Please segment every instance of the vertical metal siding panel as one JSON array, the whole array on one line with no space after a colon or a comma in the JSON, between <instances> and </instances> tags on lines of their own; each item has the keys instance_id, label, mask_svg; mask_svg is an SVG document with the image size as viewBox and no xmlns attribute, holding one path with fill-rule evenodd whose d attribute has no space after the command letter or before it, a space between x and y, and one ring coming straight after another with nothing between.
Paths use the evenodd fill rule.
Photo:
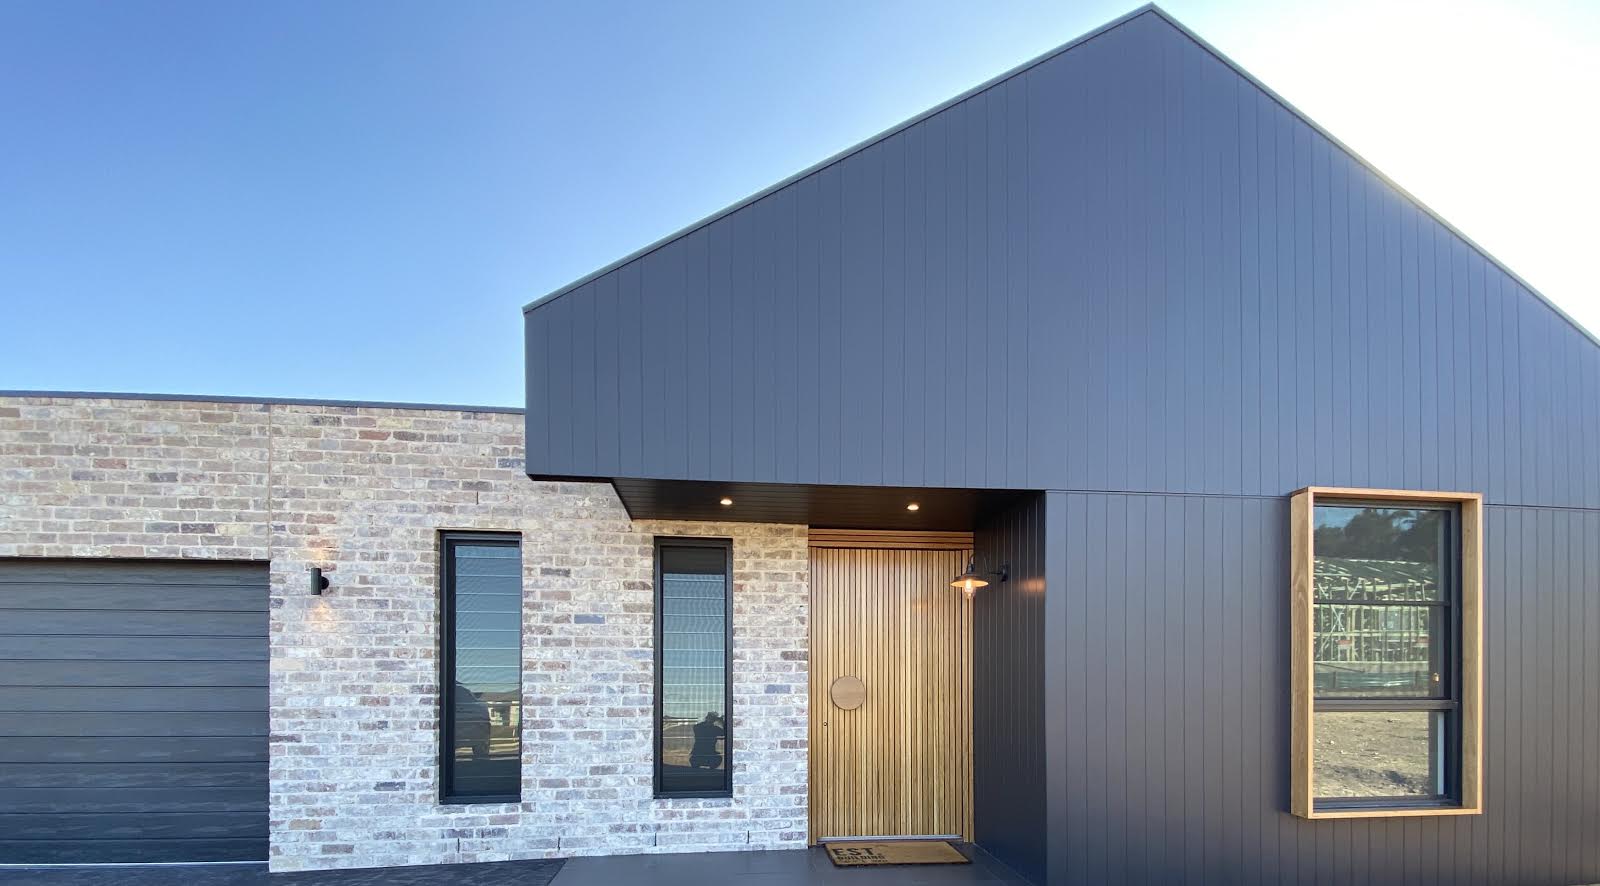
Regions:
<instances>
[{"instance_id":1,"label":"vertical metal siding panel","mask_svg":"<svg viewBox=\"0 0 1600 886\"><path fill-rule=\"evenodd\" d=\"M1181 46L1165 40L1161 54L1164 80L1164 120L1163 191L1166 196L1161 262L1165 272L1163 280L1164 360L1165 419L1162 446L1165 455L1160 490L1178 491L1184 488L1184 478L1192 475L1187 455L1189 451L1186 403L1192 398L1186 384L1190 375L1187 349L1193 327L1190 322L1186 282L1189 278L1184 245L1185 194L1183 183L1188 177L1183 166L1183 148L1190 136L1182 111L1185 74Z\"/></svg>"},{"instance_id":2,"label":"vertical metal siding panel","mask_svg":"<svg viewBox=\"0 0 1600 886\"><path fill-rule=\"evenodd\" d=\"M902 399L899 405L902 424L900 429L902 465L900 475L907 486L927 483L926 457L929 428L928 399L931 387L928 367L933 361L945 359L947 355L931 345L928 292L928 199L926 154L928 139L926 131L904 139L903 194L904 243L902 303L904 307L899 323L903 345Z\"/></svg>"},{"instance_id":3,"label":"vertical metal siding panel","mask_svg":"<svg viewBox=\"0 0 1600 886\"><path fill-rule=\"evenodd\" d=\"M1127 783L1122 805L1124 825L1120 847L1113 847L1122 861L1121 876L1124 882L1147 881L1151 876L1146 855L1138 848L1150 842L1152 812L1158 802L1152 794L1154 767L1150 765L1155 735L1148 708L1150 681L1161 674L1151 668L1150 613L1149 557L1143 556L1151 537L1148 531L1150 496L1127 496L1125 513L1120 523L1112 527L1113 534L1120 533L1120 551L1126 570L1122 601L1125 631L1121 652L1123 658L1121 696L1124 701L1124 722L1117 743L1124 748Z\"/></svg>"},{"instance_id":4,"label":"vertical metal siding panel","mask_svg":"<svg viewBox=\"0 0 1600 886\"><path fill-rule=\"evenodd\" d=\"M1419 217L1416 241L1418 285L1418 375L1417 379L1419 431L1417 450L1426 454L1421 460L1418 482L1422 489L1441 489L1439 453L1439 387L1442 376L1439 372L1439 321L1443 300L1439 298L1437 247L1437 227L1428 220Z\"/></svg>"},{"instance_id":5,"label":"vertical metal siding panel","mask_svg":"<svg viewBox=\"0 0 1600 886\"><path fill-rule=\"evenodd\" d=\"M1356 382L1357 373L1363 369L1355 355L1359 337L1353 334L1352 316L1357 312L1351 284L1350 163L1342 152L1330 150L1327 162L1328 173L1327 272L1330 318L1328 331L1334 344L1331 365L1329 413L1332 430L1330 439L1332 444L1331 465L1334 482L1352 485L1361 482L1354 468L1356 441L1351 423L1352 403L1358 392L1365 393L1365 386Z\"/></svg>"},{"instance_id":6,"label":"vertical metal siding panel","mask_svg":"<svg viewBox=\"0 0 1600 886\"><path fill-rule=\"evenodd\" d=\"M731 225L717 224L706 232L706 272L704 302L709 345L707 356L708 376L703 394L708 404L707 426L705 430L707 475L713 477L729 477L732 471L733 450L731 410L727 407L732 394L734 356L732 308L732 268Z\"/></svg>"},{"instance_id":7,"label":"vertical metal siding panel","mask_svg":"<svg viewBox=\"0 0 1600 886\"><path fill-rule=\"evenodd\" d=\"M778 454L780 412L787 408L786 399L778 383L782 354L780 340L787 333L780 321L780 304L776 293L779 285L777 195L771 195L753 206L751 225L755 240L754 284L746 296L751 302L755 335L753 340L756 361L752 374L753 392L749 407L752 418L753 459L755 476L775 478L781 475Z\"/></svg>"},{"instance_id":8,"label":"vertical metal siding panel","mask_svg":"<svg viewBox=\"0 0 1600 886\"><path fill-rule=\"evenodd\" d=\"M1102 179L1105 193L1103 227L1106 233L1104 260L1106 268L1106 312L1104 389L1105 421L1098 434L1108 441L1132 438L1132 413L1141 406L1131 390L1133 353L1129 324L1132 298L1128 254L1130 245L1129 180L1128 165L1134 141L1129 130L1129 92L1132 73L1126 67L1126 55L1114 44L1106 56L1103 95ZM1106 446L1103 489L1129 490L1130 456L1127 447Z\"/></svg>"},{"instance_id":9,"label":"vertical metal siding panel","mask_svg":"<svg viewBox=\"0 0 1600 886\"><path fill-rule=\"evenodd\" d=\"M843 397L842 451L838 454L842 461L843 483L869 483L882 472L881 443L871 429L882 428L882 296L881 255L882 245L881 146L874 146L857 155L856 162L841 167L842 196L841 309L838 320L843 326L842 368L848 396Z\"/></svg>"},{"instance_id":10,"label":"vertical metal siding panel","mask_svg":"<svg viewBox=\"0 0 1600 886\"><path fill-rule=\"evenodd\" d=\"M1382 337L1384 383L1376 390L1381 390L1383 423L1382 471L1377 476L1383 488L1403 487L1407 484L1405 470L1406 425L1404 406L1404 320L1403 267L1401 251L1400 214L1401 197L1390 188L1379 185L1382 265L1381 289L1375 301L1380 302L1384 333Z\"/></svg>"},{"instance_id":11,"label":"vertical metal siding panel","mask_svg":"<svg viewBox=\"0 0 1600 886\"><path fill-rule=\"evenodd\" d=\"M962 273L954 278L960 286L958 322L968 343L986 342L988 325L987 294L987 233L988 227L987 130L990 93L986 91L963 103L960 138L964 153L960 173L962 192L961 227L955 232L964 260ZM958 434L964 439L960 458L954 461L955 474L962 485L983 485L989 428L984 416L987 407L985 385L989 359L967 359L959 362L961 385L958 389L972 420L961 424Z\"/></svg>"},{"instance_id":12,"label":"vertical metal siding panel","mask_svg":"<svg viewBox=\"0 0 1600 886\"><path fill-rule=\"evenodd\" d=\"M1330 404L1334 402L1335 349L1333 297L1331 290L1331 237L1332 201L1329 182L1331 161L1330 147L1324 140L1312 138L1305 156L1306 197L1310 200L1304 223L1308 241L1305 254L1311 265L1306 277L1311 301L1314 349L1313 356L1314 378L1313 395L1317 404ZM1324 407L1315 410L1314 476L1330 478L1329 483L1343 482L1336 466L1336 451L1340 446L1335 437L1334 410Z\"/></svg>"},{"instance_id":13,"label":"vertical metal siding panel","mask_svg":"<svg viewBox=\"0 0 1600 886\"><path fill-rule=\"evenodd\" d=\"M778 412L777 468L775 476L788 482L802 482L799 451L804 430L799 418L801 401L810 389L809 377L802 367L809 354L799 335L802 313L806 308L801 304L800 287L801 269L806 251L803 244L800 210L800 190L784 191L775 207L779 217L777 248L780 253L777 285L774 293L779 335L778 352L780 357L776 394L785 401Z\"/></svg>"},{"instance_id":14,"label":"vertical metal siding panel","mask_svg":"<svg viewBox=\"0 0 1600 886\"><path fill-rule=\"evenodd\" d=\"M1022 488L1029 485L1028 443L1033 391L1028 374L1030 355L1029 345L1031 284L1027 259L1031 233L1029 225L1031 184L1028 165L1029 123L1029 78L1020 78L1007 84L1006 186L1005 263L1008 270L1006 293L1008 321L1005 330L1003 393L1009 420L1003 459L1005 471L995 480L1009 487Z\"/></svg>"},{"instance_id":15,"label":"vertical metal siding panel","mask_svg":"<svg viewBox=\"0 0 1600 886\"><path fill-rule=\"evenodd\" d=\"M643 312L639 265L633 264L617 270L619 298L619 410L623 420L623 433L619 442L622 467L643 470L644 417Z\"/></svg>"},{"instance_id":16,"label":"vertical metal siding panel","mask_svg":"<svg viewBox=\"0 0 1600 886\"><path fill-rule=\"evenodd\" d=\"M1027 277L1029 284L1028 378L1056 380L1030 389L1027 454L1030 476L1051 489L1069 486L1068 464L1071 448L1068 418L1061 377L1060 352L1066 329L1065 248L1066 167L1061 163L1067 137L1067 118L1059 102L1067 70L1065 57L1057 57L1028 74L1028 172Z\"/></svg>"},{"instance_id":17,"label":"vertical metal siding panel","mask_svg":"<svg viewBox=\"0 0 1600 886\"><path fill-rule=\"evenodd\" d=\"M1474 255L1475 270L1470 290L1469 315L1469 348L1473 356L1470 363L1471 425L1472 481L1475 489L1484 489L1492 472L1493 455L1488 448L1488 426L1491 411L1488 404L1488 378L1486 356L1489 335L1487 324L1487 291L1490 275L1499 276L1480 255Z\"/></svg>"},{"instance_id":18,"label":"vertical metal siding panel","mask_svg":"<svg viewBox=\"0 0 1600 886\"><path fill-rule=\"evenodd\" d=\"M730 390L726 408L731 412L733 474L737 477L760 476L756 471L757 459L765 456L756 449L764 449L769 442L761 431L768 416L760 410L758 400L770 399L771 393L760 389L761 366L766 362L761 333L763 318L757 267L768 257L761 253L762 233L754 214L734 226L731 244L731 338L729 344L733 358Z\"/></svg>"},{"instance_id":19,"label":"vertical metal siding panel","mask_svg":"<svg viewBox=\"0 0 1600 886\"><path fill-rule=\"evenodd\" d=\"M698 230L685 239L680 248L663 252L658 273L660 287L652 294L660 301L661 333L655 345L663 375L664 404L661 437L663 441L662 464L669 477L688 477L693 416L690 405L691 365L691 315L695 312L688 277L692 257L704 234Z\"/></svg>"},{"instance_id":20,"label":"vertical metal siding panel","mask_svg":"<svg viewBox=\"0 0 1600 886\"><path fill-rule=\"evenodd\" d=\"M1277 494L1288 489L1281 465L1286 435L1293 430L1283 419L1281 407L1281 379L1286 367L1283 357L1289 345L1280 335L1279 320L1281 297L1277 284L1275 239L1277 234L1276 221L1275 145L1269 101L1248 85L1242 84L1249 94L1247 119L1254 136L1251 156L1256 189L1251 211L1256 222L1256 285L1259 309L1259 333L1254 345L1261 355L1259 398L1260 410L1260 476L1257 492Z\"/></svg>"},{"instance_id":21,"label":"vertical metal siding panel","mask_svg":"<svg viewBox=\"0 0 1600 886\"><path fill-rule=\"evenodd\" d=\"M680 390L676 392L684 442L681 465L682 477L705 476L709 473L709 425L712 406L710 361L712 351L717 345L709 331L709 284L710 232L702 229L687 237L682 246L683 280L677 320L681 325L681 338L671 346L681 352L682 368Z\"/></svg>"},{"instance_id":22,"label":"vertical metal siding panel","mask_svg":"<svg viewBox=\"0 0 1600 886\"><path fill-rule=\"evenodd\" d=\"M796 321L796 392L795 410L798 428L796 444L796 479L800 482L820 482L821 466L825 451L821 444L820 432L823 398L818 370L822 321L821 260L824 229L820 216L819 186L817 177L810 177L796 185L797 242Z\"/></svg>"},{"instance_id":23,"label":"vertical metal siding panel","mask_svg":"<svg viewBox=\"0 0 1600 886\"><path fill-rule=\"evenodd\" d=\"M1218 66L1211 66L1212 75L1208 80L1218 145L1214 162L1219 171L1218 286L1222 304L1220 312L1222 363L1221 400L1215 436L1219 442L1220 474L1217 491L1236 492L1244 487L1244 446L1245 404L1243 362L1243 289L1241 269L1240 172L1238 164L1240 123L1234 75ZM1123 448L1114 440L1111 445L1117 449Z\"/></svg>"},{"instance_id":24,"label":"vertical metal siding panel","mask_svg":"<svg viewBox=\"0 0 1600 886\"><path fill-rule=\"evenodd\" d=\"M567 428L571 441L571 465L592 460L597 430L596 398L597 394L597 350L595 343L598 336L595 313L599 284L598 279L587 286L583 298L573 299L569 309L570 328L566 336L570 344L568 377L571 383L571 410Z\"/></svg>"},{"instance_id":25,"label":"vertical metal siding panel","mask_svg":"<svg viewBox=\"0 0 1600 886\"><path fill-rule=\"evenodd\" d=\"M1203 529L1200 533L1200 580L1197 587L1202 617L1189 628L1199 625L1201 695L1205 702L1200 713L1200 769L1202 773L1200 807L1203 816L1200 871L1206 880L1216 881L1227 877L1219 855L1226 839L1226 773L1223 763L1226 739L1224 726L1229 695L1237 691L1237 686L1229 686L1223 676L1226 651L1223 642L1223 528L1221 498L1198 499Z\"/></svg>"},{"instance_id":26,"label":"vertical metal siding panel","mask_svg":"<svg viewBox=\"0 0 1600 886\"><path fill-rule=\"evenodd\" d=\"M984 93L985 124L983 128L986 138L983 173L980 179L987 199L982 224L984 237L983 330L981 341L988 359L980 360L982 400L972 406L983 411L988 432L982 439L983 448L977 482L983 485L1002 485L1006 474L1005 461L1011 429L1006 419L1010 413L1006 387L1008 313L1009 301L1007 244L1012 234L1007 225L1007 122L1010 91L1004 84Z\"/></svg>"},{"instance_id":27,"label":"vertical metal siding panel","mask_svg":"<svg viewBox=\"0 0 1600 886\"><path fill-rule=\"evenodd\" d=\"M675 306L668 306L660 295L664 285L661 252L657 251L640 259L639 287L641 374L641 399L642 445L639 464L641 473L647 476L673 476L670 471L671 457L668 451L667 428L669 413L667 401L669 380L665 377L666 357L662 351L677 346L665 338L661 331L670 329L668 313L676 313Z\"/></svg>"},{"instance_id":28,"label":"vertical metal siding panel","mask_svg":"<svg viewBox=\"0 0 1600 886\"><path fill-rule=\"evenodd\" d=\"M549 458L557 473L574 470L576 466L573 445L573 430L575 371L573 363L574 355L571 334L574 299L564 299L553 305L550 326L553 333L546 342L547 364L549 371L549 408L552 420L547 430L549 437ZM587 291L580 291L579 296L587 296Z\"/></svg>"},{"instance_id":29,"label":"vertical metal siding panel","mask_svg":"<svg viewBox=\"0 0 1600 886\"><path fill-rule=\"evenodd\" d=\"M621 467L620 448L623 421L620 412L620 364L618 325L618 278L614 272L595 281L594 341L595 396L594 411L595 418L593 439L586 444L594 447L595 464L603 470L615 471Z\"/></svg>"},{"instance_id":30,"label":"vertical metal siding panel","mask_svg":"<svg viewBox=\"0 0 1600 886\"><path fill-rule=\"evenodd\" d=\"M526 411L524 418L524 456L527 466L549 465L548 428L552 418L549 405L549 374L546 367L548 358L546 342L549 330L548 315L542 314L525 319L524 330Z\"/></svg>"},{"instance_id":31,"label":"vertical metal siding panel","mask_svg":"<svg viewBox=\"0 0 1600 886\"><path fill-rule=\"evenodd\" d=\"M1278 381L1279 420L1284 432L1279 449L1285 455L1280 464L1280 494L1316 480L1305 476L1312 472L1301 464L1311 443L1300 379L1305 374L1311 350L1306 347L1305 330L1309 328L1310 317L1302 317L1296 286L1293 219L1295 210L1292 130L1287 113L1274 102L1266 106L1266 118L1274 140L1272 146L1274 211L1272 228L1277 234L1273 256L1278 314L1280 371Z\"/></svg>"},{"instance_id":32,"label":"vertical metal siding panel","mask_svg":"<svg viewBox=\"0 0 1600 886\"><path fill-rule=\"evenodd\" d=\"M950 431L951 423L961 419L962 411L951 395L952 354L960 353L950 347L952 333L948 303L951 279L949 274L947 236L949 222L951 181L947 137L949 123L943 116L932 119L923 140L925 161L924 188L926 211L923 239L924 278L926 285L922 315L925 325L923 363L925 374L923 421L923 481L929 485L944 485L947 481L949 452L954 435Z\"/></svg>"},{"instance_id":33,"label":"vertical metal siding panel","mask_svg":"<svg viewBox=\"0 0 1600 886\"><path fill-rule=\"evenodd\" d=\"M1083 822L1084 862L1081 877L1088 882L1109 882L1111 878L1107 867L1106 850L1111 836L1109 826L1111 761L1108 745L1109 702L1107 681L1112 665L1109 659L1108 603L1112 568L1107 525L1111 517L1108 507L1110 496L1094 495L1083 498L1085 579L1082 589L1082 621L1084 641L1084 711L1081 748L1086 760L1085 802L1088 812Z\"/></svg>"},{"instance_id":34,"label":"vertical metal siding panel","mask_svg":"<svg viewBox=\"0 0 1600 886\"><path fill-rule=\"evenodd\" d=\"M941 237L944 262L943 274L945 345L947 354L958 355L965 353L971 330L967 329L966 302L970 284L967 251L969 126L970 104L963 103L951 109L942 133L945 152L943 176L944 222ZM938 470L942 485L962 485L966 476L965 467L972 430L970 420L946 428L945 433L949 439ZM948 394L962 405L957 415L964 415L970 408L972 394L967 381L971 360L956 358L943 364Z\"/></svg>"},{"instance_id":35,"label":"vertical metal siding panel","mask_svg":"<svg viewBox=\"0 0 1600 886\"><path fill-rule=\"evenodd\" d=\"M1418 301L1418 247L1416 243L1416 208L1410 203L1400 203L1395 221L1400 231L1400 285L1395 293L1400 321L1400 371L1394 397L1400 407L1400 446L1402 457L1397 474L1404 486L1420 486L1422 478L1422 455L1418 443L1422 436L1421 415L1419 411L1418 376L1419 325L1421 317Z\"/></svg>"},{"instance_id":36,"label":"vertical metal siding panel","mask_svg":"<svg viewBox=\"0 0 1600 886\"><path fill-rule=\"evenodd\" d=\"M842 483L841 463L838 456L842 443L843 378L841 368L844 329L840 321L842 309L841 272L842 217L840 184L838 166L823 169L817 176L819 207L818 225L821 244L819 286L821 294L819 312L819 345L815 366L820 400L819 419L819 469L817 483Z\"/></svg>"},{"instance_id":37,"label":"vertical metal siding panel","mask_svg":"<svg viewBox=\"0 0 1600 886\"><path fill-rule=\"evenodd\" d=\"M1084 78L1083 104L1088 117L1102 122L1096 127L1082 127L1085 162L1084 200L1081 204L1084 259L1080 274L1085 284L1079 296L1084 347L1077 372L1085 379L1081 407L1086 423L1079 433L1086 458L1083 465L1085 479L1100 478L1097 482L1084 484L1090 488L1107 488L1108 474L1108 437L1110 430L1108 399L1108 364L1110 360L1109 321L1110 280L1109 275L1109 248L1110 201L1108 171L1109 154L1112 149L1108 130L1110 97L1102 77ZM1097 40L1087 45L1083 65L1103 71L1111 54L1107 41Z\"/></svg>"},{"instance_id":38,"label":"vertical metal siding panel","mask_svg":"<svg viewBox=\"0 0 1600 886\"><path fill-rule=\"evenodd\" d=\"M1087 541L1091 520L1086 504L1088 496L1070 493L1066 498L1065 582L1064 586L1065 630L1065 710L1071 712L1066 722L1063 766L1066 771L1066 822L1064 831L1058 828L1052 836L1065 842L1065 879L1070 882L1090 882L1087 875L1089 842L1087 834L1092 825L1088 800L1089 776L1094 762L1087 753L1087 731L1096 714L1088 702L1087 682L1092 663L1088 659L1089 624L1085 610L1089 592L1089 570L1092 560ZM1051 864L1051 877L1056 876L1056 866Z\"/></svg>"},{"instance_id":39,"label":"vertical metal siding panel","mask_svg":"<svg viewBox=\"0 0 1600 886\"><path fill-rule=\"evenodd\" d=\"M881 344L882 412L876 425L881 443L881 482L899 486L906 485L905 454L909 441L905 416L907 361L907 309L906 264L908 219L905 214L906 201L904 175L907 137L902 134L891 137L883 145L881 227L883 241L881 255ZM994 351L997 357L1005 352Z\"/></svg>"},{"instance_id":40,"label":"vertical metal siding panel","mask_svg":"<svg viewBox=\"0 0 1600 886\"><path fill-rule=\"evenodd\" d=\"M1584 532L1584 630L1581 662L1584 669L1584 735L1600 737L1600 678L1594 678L1600 671L1600 594L1594 589L1600 589L1600 512L1586 512L1581 515ZM1600 742L1588 740L1580 743L1584 749L1584 768L1574 789L1584 805L1582 834L1600 833ZM1600 840L1584 840L1584 874L1580 880L1600 881Z\"/></svg>"}]
</instances>

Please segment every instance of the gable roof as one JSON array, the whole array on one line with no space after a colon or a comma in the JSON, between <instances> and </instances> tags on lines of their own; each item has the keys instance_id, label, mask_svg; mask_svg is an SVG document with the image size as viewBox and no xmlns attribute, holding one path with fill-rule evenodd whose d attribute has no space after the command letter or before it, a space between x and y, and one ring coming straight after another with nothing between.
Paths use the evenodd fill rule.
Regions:
<instances>
[{"instance_id":1,"label":"gable roof","mask_svg":"<svg viewBox=\"0 0 1600 886\"><path fill-rule=\"evenodd\" d=\"M1144 15L1155 16L1181 33L1359 164L1523 288L1593 344L1600 348L1600 337L1589 330L1494 255L1224 53L1154 3L1147 3L1051 50L1022 63L966 91L932 107L692 223L532 301L523 307L524 315L576 289L746 207L809 176L865 150L913 126Z\"/></svg>"}]
</instances>

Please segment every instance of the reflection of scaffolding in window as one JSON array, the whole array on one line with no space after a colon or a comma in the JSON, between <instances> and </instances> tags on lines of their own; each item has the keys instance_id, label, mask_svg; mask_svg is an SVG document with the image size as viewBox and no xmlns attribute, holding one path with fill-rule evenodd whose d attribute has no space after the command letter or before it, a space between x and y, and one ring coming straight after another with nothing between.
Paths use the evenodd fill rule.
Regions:
<instances>
[{"instance_id":1,"label":"reflection of scaffolding in window","mask_svg":"<svg viewBox=\"0 0 1600 886\"><path fill-rule=\"evenodd\" d=\"M1439 600L1436 564L1410 561L1317 557L1313 578L1315 609L1314 661L1321 663L1337 663L1373 673L1388 670L1416 670L1411 663L1430 661L1432 607L1405 605Z\"/></svg>"}]
</instances>

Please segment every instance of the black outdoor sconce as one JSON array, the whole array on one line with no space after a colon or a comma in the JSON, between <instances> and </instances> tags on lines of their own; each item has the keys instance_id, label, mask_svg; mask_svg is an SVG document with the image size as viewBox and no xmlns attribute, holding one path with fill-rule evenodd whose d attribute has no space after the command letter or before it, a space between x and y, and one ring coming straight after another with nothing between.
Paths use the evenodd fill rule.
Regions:
<instances>
[{"instance_id":1,"label":"black outdoor sconce","mask_svg":"<svg viewBox=\"0 0 1600 886\"><path fill-rule=\"evenodd\" d=\"M960 589L965 597L970 600L974 598L977 589L988 586L989 582L988 577L993 577L1001 583L1008 581L1009 575L1009 564L1001 564L997 570L980 572L975 569L975 557L969 564L965 571L952 580L951 586Z\"/></svg>"},{"instance_id":2,"label":"black outdoor sconce","mask_svg":"<svg viewBox=\"0 0 1600 886\"><path fill-rule=\"evenodd\" d=\"M324 576L321 567L313 567L311 570L311 593L318 596L322 595L325 590L329 588L330 583L328 578Z\"/></svg>"}]
</instances>

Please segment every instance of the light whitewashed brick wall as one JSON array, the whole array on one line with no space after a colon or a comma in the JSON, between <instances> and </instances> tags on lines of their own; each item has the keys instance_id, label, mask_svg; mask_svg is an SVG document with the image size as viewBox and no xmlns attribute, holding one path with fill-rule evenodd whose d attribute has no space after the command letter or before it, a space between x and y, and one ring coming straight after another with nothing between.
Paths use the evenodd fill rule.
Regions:
<instances>
[{"instance_id":1,"label":"light whitewashed brick wall","mask_svg":"<svg viewBox=\"0 0 1600 886\"><path fill-rule=\"evenodd\" d=\"M632 522L607 484L533 482L523 474L521 416L501 413L330 406L0 398L0 556L140 556L269 559L271 563L271 867L280 870L497 860L562 855L800 847L807 837L807 552L805 526L730 523ZM524 599L523 802L514 804L442 807L438 802L438 538L447 529L521 532L523 541ZM734 796L730 799L652 799L653 537L672 534L732 538L734 555ZM333 586L322 598L308 593L310 566L324 567Z\"/></svg>"}]
</instances>

